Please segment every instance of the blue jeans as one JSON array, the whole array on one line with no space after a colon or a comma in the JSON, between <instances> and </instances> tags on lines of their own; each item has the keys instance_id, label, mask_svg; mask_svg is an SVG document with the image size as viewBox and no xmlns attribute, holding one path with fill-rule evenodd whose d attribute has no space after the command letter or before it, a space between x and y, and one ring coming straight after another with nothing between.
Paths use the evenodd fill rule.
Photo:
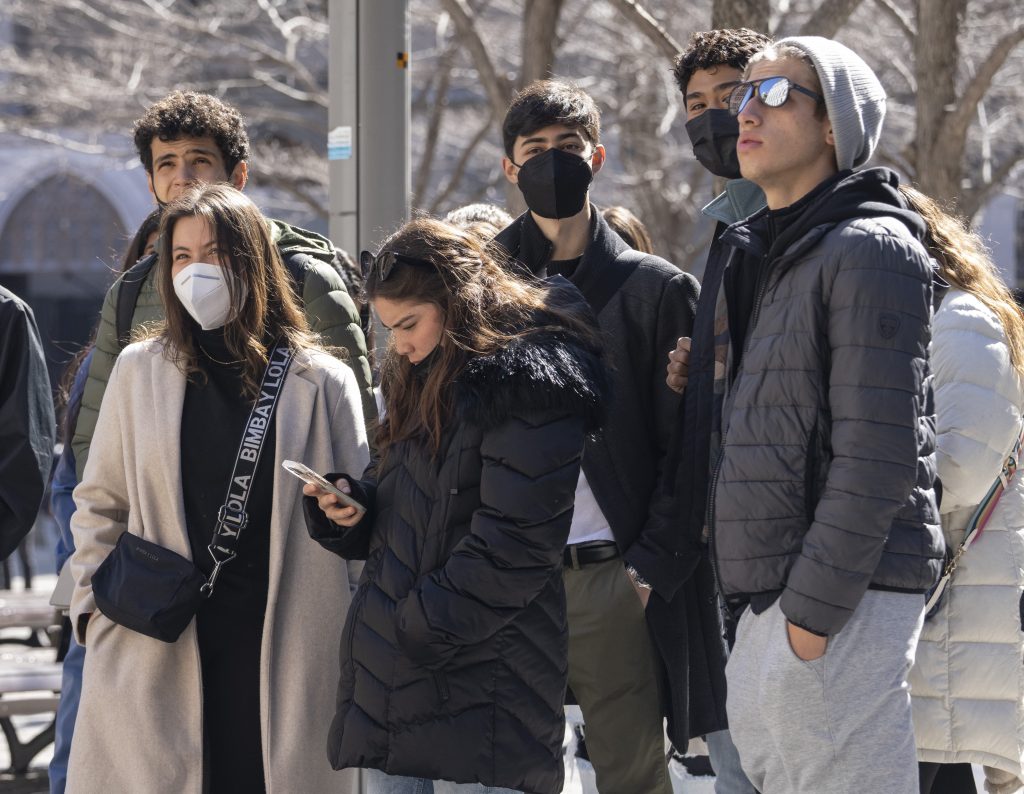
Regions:
<instances>
[{"instance_id":1,"label":"blue jeans","mask_svg":"<svg viewBox=\"0 0 1024 794\"><path fill-rule=\"evenodd\" d=\"M716 774L715 789L716 794L756 794L756 790L746 776L741 767L739 754L727 729L706 735L705 740L708 747L711 764Z\"/></svg>"},{"instance_id":2,"label":"blue jeans","mask_svg":"<svg viewBox=\"0 0 1024 794\"><path fill-rule=\"evenodd\" d=\"M54 751L49 767L50 794L64 794L66 785L70 748L80 699L85 650L72 635L68 650L63 663L62 676L62 688L56 715Z\"/></svg>"},{"instance_id":3,"label":"blue jeans","mask_svg":"<svg viewBox=\"0 0 1024 794\"><path fill-rule=\"evenodd\" d=\"M510 789L484 786L478 783L460 784L447 781L432 781L427 779L387 775L379 770L369 769L364 771L367 794L520 794Z\"/></svg>"}]
</instances>

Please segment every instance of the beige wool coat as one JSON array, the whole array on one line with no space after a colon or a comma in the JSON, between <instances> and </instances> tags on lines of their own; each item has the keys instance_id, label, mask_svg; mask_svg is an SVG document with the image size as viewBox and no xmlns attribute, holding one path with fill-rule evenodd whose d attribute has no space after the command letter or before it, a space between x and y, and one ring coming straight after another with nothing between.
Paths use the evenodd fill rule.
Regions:
<instances>
[{"instance_id":1,"label":"beige wool coat","mask_svg":"<svg viewBox=\"0 0 1024 794\"><path fill-rule=\"evenodd\" d=\"M352 773L334 773L327 760L327 734L334 710L340 637L351 597L345 561L319 547L307 534L301 510L301 482L280 468L284 459L301 461L318 471L362 471L369 458L358 387L350 368L324 354L299 352L293 361L277 406L269 587L260 666L260 716L267 791L276 794L312 794L354 791ZM203 753L201 672L194 621L173 645L124 629L97 613L78 640L87 647L81 698L68 775L68 794L126 792L201 794ZM71 522L77 549L70 562L76 582L71 611L73 624L96 609L90 578L125 530L191 558L180 479L180 430L186 380L156 340L129 345L118 358L101 409L87 467L73 495L78 509Z\"/></svg>"}]
</instances>

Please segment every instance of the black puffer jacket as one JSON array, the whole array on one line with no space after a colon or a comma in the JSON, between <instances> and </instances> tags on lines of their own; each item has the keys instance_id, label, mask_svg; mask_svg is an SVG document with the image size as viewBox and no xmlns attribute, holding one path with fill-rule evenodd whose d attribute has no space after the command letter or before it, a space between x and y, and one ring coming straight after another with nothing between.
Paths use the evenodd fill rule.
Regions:
<instances>
[{"instance_id":1,"label":"black puffer jacket","mask_svg":"<svg viewBox=\"0 0 1024 794\"><path fill-rule=\"evenodd\" d=\"M822 635L836 635L846 624L868 587L922 593L936 580L944 549L935 501L934 414L928 356L932 283L930 260L919 242L924 225L900 198L897 176L884 168L838 176L776 237L764 211L726 230L722 241L761 259L756 294L741 361L735 344L730 345L724 372L736 373L727 391L722 418L723 442L719 465L711 485L713 540L722 590L728 599L749 601L756 612L781 595L780 608L792 623ZM728 279L722 304L729 302Z\"/></svg>"},{"instance_id":2,"label":"black puffer jacket","mask_svg":"<svg viewBox=\"0 0 1024 794\"><path fill-rule=\"evenodd\" d=\"M666 476L669 443L680 399L666 386L664 357L679 337L690 335L699 288L695 279L659 257L632 252L592 205L591 239L570 278L595 312L606 345L605 356L611 374L608 419L601 434L588 439L582 467L622 554L654 588L644 615L662 661L660 692L669 736L678 748L684 748L690 738L726 728L724 667L726 658L709 560L700 545L688 543L680 531L677 501L670 490L671 478ZM493 243L524 270L540 276L547 272L553 249L528 211L497 236Z\"/></svg>"},{"instance_id":3,"label":"black puffer jacket","mask_svg":"<svg viewBox=\"0 0 1024 794\"><path fill-rule=\"evenodd\" d=\"M49 379L40 335L31 308L11 292L0 286L0 559L4 559L14 551L33 526L49 476L54 446L55 424Z\"/></svg>"},{"instance_id":4,"label":"black puffer jacket","mask_svg":"<svg viewBox=\"0 0 1024 794\"><path fill-rule=\"evenodd\" d=\"M348 531L326 521L313 500L305 499L309 532L326 548L348 558L367 558L364 577L352 605L343 636L337 710L330 734L330 757L335 767L370 767L393 774L478 783L543 794L562 791L563 702L567 671L567 631L562 566L586 429L595 429L603 396L603 368L598 355L564 331L535 331L492 356L474 358L455 381L456 416L436 460L419 441L400 442L390 449L378 475L355 483L354 494L370 508L363 520Z\"/></svg>"}]
</instances>

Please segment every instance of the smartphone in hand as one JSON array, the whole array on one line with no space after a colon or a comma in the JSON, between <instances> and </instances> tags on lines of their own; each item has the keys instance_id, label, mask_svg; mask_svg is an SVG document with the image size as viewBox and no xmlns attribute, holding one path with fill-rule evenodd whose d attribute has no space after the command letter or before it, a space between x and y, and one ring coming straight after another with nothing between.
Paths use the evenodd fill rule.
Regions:
<instances>
[{"instance_id":1,"label":"smartphone in hand","mask_svg":"<svg viewBox=\"0 0 1024 794\"><path fill-rule=\"evenodd\" d=\"M290 473L307 483L313 485L323 491L335 495L341 504L353 507L361 513L366 513L366 508L348 494L342 491L323 477L302 463L290 460L284 460L282 466Z\"/></svg>"}]
</instances>

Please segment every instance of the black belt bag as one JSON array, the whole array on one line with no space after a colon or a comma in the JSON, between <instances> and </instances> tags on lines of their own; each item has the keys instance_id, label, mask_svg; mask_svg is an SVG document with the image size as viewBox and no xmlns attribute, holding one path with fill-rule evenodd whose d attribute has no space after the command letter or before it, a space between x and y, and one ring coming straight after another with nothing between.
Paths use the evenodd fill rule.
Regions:
<instances>
[{"instance_id":1,"label":"black belt bag","mask_svg":"<svg viewBox=\"0 0 1024 794\"><path fill-rule=\"evenodd\" d=\"M92 576L92 588L98 609L106 616L123 627L168 643L175 642L194 617L204 599L211 597L221 568L236 557L238 539L249 520L245 511L249 493L248 488L240 497L235 482L252 483L261 455L266 434L248 433L250 427L265 429L270 424L292 356L289 348L274 344L257 398L247 422L230 481L226 500L220 511L208 550L215 564L208 579L192 561L164 547L127 532L122 533L113 549ZM251 441L259 436L258 447Z\"/></svg>"}]
</instances>

